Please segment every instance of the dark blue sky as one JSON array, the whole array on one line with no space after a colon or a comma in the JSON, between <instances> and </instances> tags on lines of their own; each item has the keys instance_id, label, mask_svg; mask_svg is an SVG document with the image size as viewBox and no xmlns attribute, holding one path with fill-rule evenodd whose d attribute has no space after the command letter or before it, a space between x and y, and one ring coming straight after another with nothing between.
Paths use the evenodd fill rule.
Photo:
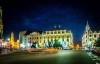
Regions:
<instances>
[{"instance_id":1,"label":"dark blue sky","mask_svg":"<svg viewBox=\"0 0 100 64\"><path fill-rule=\"evenodd\" d=\"M80 1L76 0L75 1L71 0L67 1L69 0L46 0L48 1L41 0L43 1L39 0L33 1L27 0L23 0L19 1L21 0L14 1L10 0L11 1L5 0L0 3L2 7L3 11L3 16L4 32L4 36L5 38L9 37L11 32L13 31L15 34L17 40L18 36L18 33L23 30L32 30L36 29L41 30L48 30L53 28L55 24L56 26L61 25L61 27L72 31L74 38L74 42L77 43L75 42L80 42L81 40L82 35L85 29L86 23L88 19L88 21L92 30L98 30L100 27L100 15L99 17L100 13L100 9L99 5L100 6L99 2L89 1L90 0L85 1L85 0L84 1Z\"/></svg>"}]
</instances>

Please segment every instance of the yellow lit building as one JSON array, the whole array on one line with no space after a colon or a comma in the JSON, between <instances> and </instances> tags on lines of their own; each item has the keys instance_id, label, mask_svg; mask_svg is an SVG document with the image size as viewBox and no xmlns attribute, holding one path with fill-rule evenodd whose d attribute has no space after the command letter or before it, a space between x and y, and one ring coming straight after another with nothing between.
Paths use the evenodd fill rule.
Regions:
<instances>
[{"instance_id":1,"label":"yellow lit building","mask_svg":"<svg viewBox=\"0 0 100 64\"><path fill-rule=\"evenodd\" d=\"M44 44L44 48L45 47L53 46L55 40L57 40L61 43L59 44L62 44L63 47L68 48L72 46L73 44L73 36L71 31L70 30L62 29L60 28L60 24L58 28L55 26L54 29L46 31L43 31L40 39L40 44L41 42L43 46Z\"/></svg>"},{"instance_id":2,"label":"yellow lit building","mask_svg":"<svg viewBox=\"0 0 100 64\"><path fill-rule=\"evenodd\" d=\"M19 48L20 46L19 42L17 41L16 43L14 40L14 33L12 32L11 34L10 43L13 49L14 48Z\"/></svg>"}]
</instances>

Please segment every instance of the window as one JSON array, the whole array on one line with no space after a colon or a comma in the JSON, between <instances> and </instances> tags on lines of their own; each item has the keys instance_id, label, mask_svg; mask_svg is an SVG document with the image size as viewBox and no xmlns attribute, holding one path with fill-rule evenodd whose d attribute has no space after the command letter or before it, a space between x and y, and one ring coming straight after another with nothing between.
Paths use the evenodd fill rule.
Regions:
<instances>
[{"instance_id":1,"label":"window","mask_svg":"<svg viewBox=\"0 0 100 64\"><path fill-rule=\"evenodd\" d=\"M69 42L69 39L66 40Z\"/></svg>"},{"instance_id":2,"label":"window","mask_svg":"<svg viewBox=\"0 0 100 64\"><path fill-rule=\"evenodd\" d=\"M64 31L61 32L64 33Z\"/></svg>"},{"instance_id":3,"label":"window","mask_svg":"<svg viewBox=\"0 0 100 64\"><path fill-rule=\"evenodd\" d=\"M87 34L86 37L87 39Z\"/></svg>"},{"instance_id":4,"label":"window","mask_svg":"<svg viewBox=\"0 0 100 64\"><path fill-rule=\"evenodd\" d=\"M61 40L64 41L64 38Z\"/></svg>"},{"instance_id":5,"label":"window","mask_svg":"<svg viewBox=\"0 0 100 64\"><path fill-rule=\"evenodd\" d=\"M50 33L53 34L53 32Z\"/></svg>"},{"instance_id":6,"label":"window","mask_svg":"<svg viewBox=\"0 0 100 64\"><path fill-rule=\"evenodd\" d=\"M60 31L58 31L58 34L60 34Z\"/></svg>"},{"instance_id":7,"label":"window","mask_svg":"<svg viewBox=\"0 0 100 64\"><path fill-rule=\"evenodd\" d=\"M49 32L46 33L49 34Z\"/></svg>"},{"instance_id":8,"label":"window","mask_svg":"<svg viewBox=\"0 0 100 64\"><path fill-rule=\"evenodd\" d=\"M90 40L91 42L91 39Z\"/></svg>"},{"instance_id":9,"label":"window","mask_svg":"<svg viewBox=\"0 0 100 64\"><path fill-rule=\"evenodd\" d=\"M96 35L93 36L96 37Z\"/></svg>"}]
</instances>

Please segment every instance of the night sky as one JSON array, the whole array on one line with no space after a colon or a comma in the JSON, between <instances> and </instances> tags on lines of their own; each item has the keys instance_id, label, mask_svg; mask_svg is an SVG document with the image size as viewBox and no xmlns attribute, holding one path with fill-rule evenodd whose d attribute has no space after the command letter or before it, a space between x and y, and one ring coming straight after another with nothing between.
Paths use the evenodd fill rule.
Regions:
<instances>
[{"instance_id":1,"label":"night sky","mask_svg":"<svg viewBox=\"0 0 100 64\"><path fill-rule=\"evenodd\" d=\"M15 39L18 39L18 35L20 31L26 30L30 31L35 29L40 30L48 30L54 28L55 24L56 26L61 25L61 28L68 29L66 30L71 30L73 34L74 38L74 42L77 43L77 42L81 42L81 40L83 33L84 32L87 20L88 20L89 24L91 28L91 30L99 30L100 28L100 3L99 1L85 0L87 1L83 0L84 1L80 0L68 0L70 1L66 0L36 0L37 1L33 0L34 1L30 0L15 0L17 1L13 0L14 1L10 0L2 0L0 3L1 7L2 5L3 13L3 17L4 33L4 37L5 39L9 37L11 32L13 31L15 34Z\"/></svg>"}]
</instances>

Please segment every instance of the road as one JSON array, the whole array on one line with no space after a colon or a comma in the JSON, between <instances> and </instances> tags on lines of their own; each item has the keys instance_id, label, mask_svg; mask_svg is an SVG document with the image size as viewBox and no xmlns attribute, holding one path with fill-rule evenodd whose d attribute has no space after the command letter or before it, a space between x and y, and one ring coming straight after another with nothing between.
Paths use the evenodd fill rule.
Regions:
<instances>
[{"instance_id":1,"label":"road","mask_svg":"<svg viewBox=\"0 0 100 64\"><path fill-rule=\"evenodd\" d=\"M53 53L43 54L44 53L38 54L15 54L3 56L0 56L0 64L96 64L96 63L87 53L87 52L80 50L61 50L55 53Z\"/></svg>"}]
</instances>

